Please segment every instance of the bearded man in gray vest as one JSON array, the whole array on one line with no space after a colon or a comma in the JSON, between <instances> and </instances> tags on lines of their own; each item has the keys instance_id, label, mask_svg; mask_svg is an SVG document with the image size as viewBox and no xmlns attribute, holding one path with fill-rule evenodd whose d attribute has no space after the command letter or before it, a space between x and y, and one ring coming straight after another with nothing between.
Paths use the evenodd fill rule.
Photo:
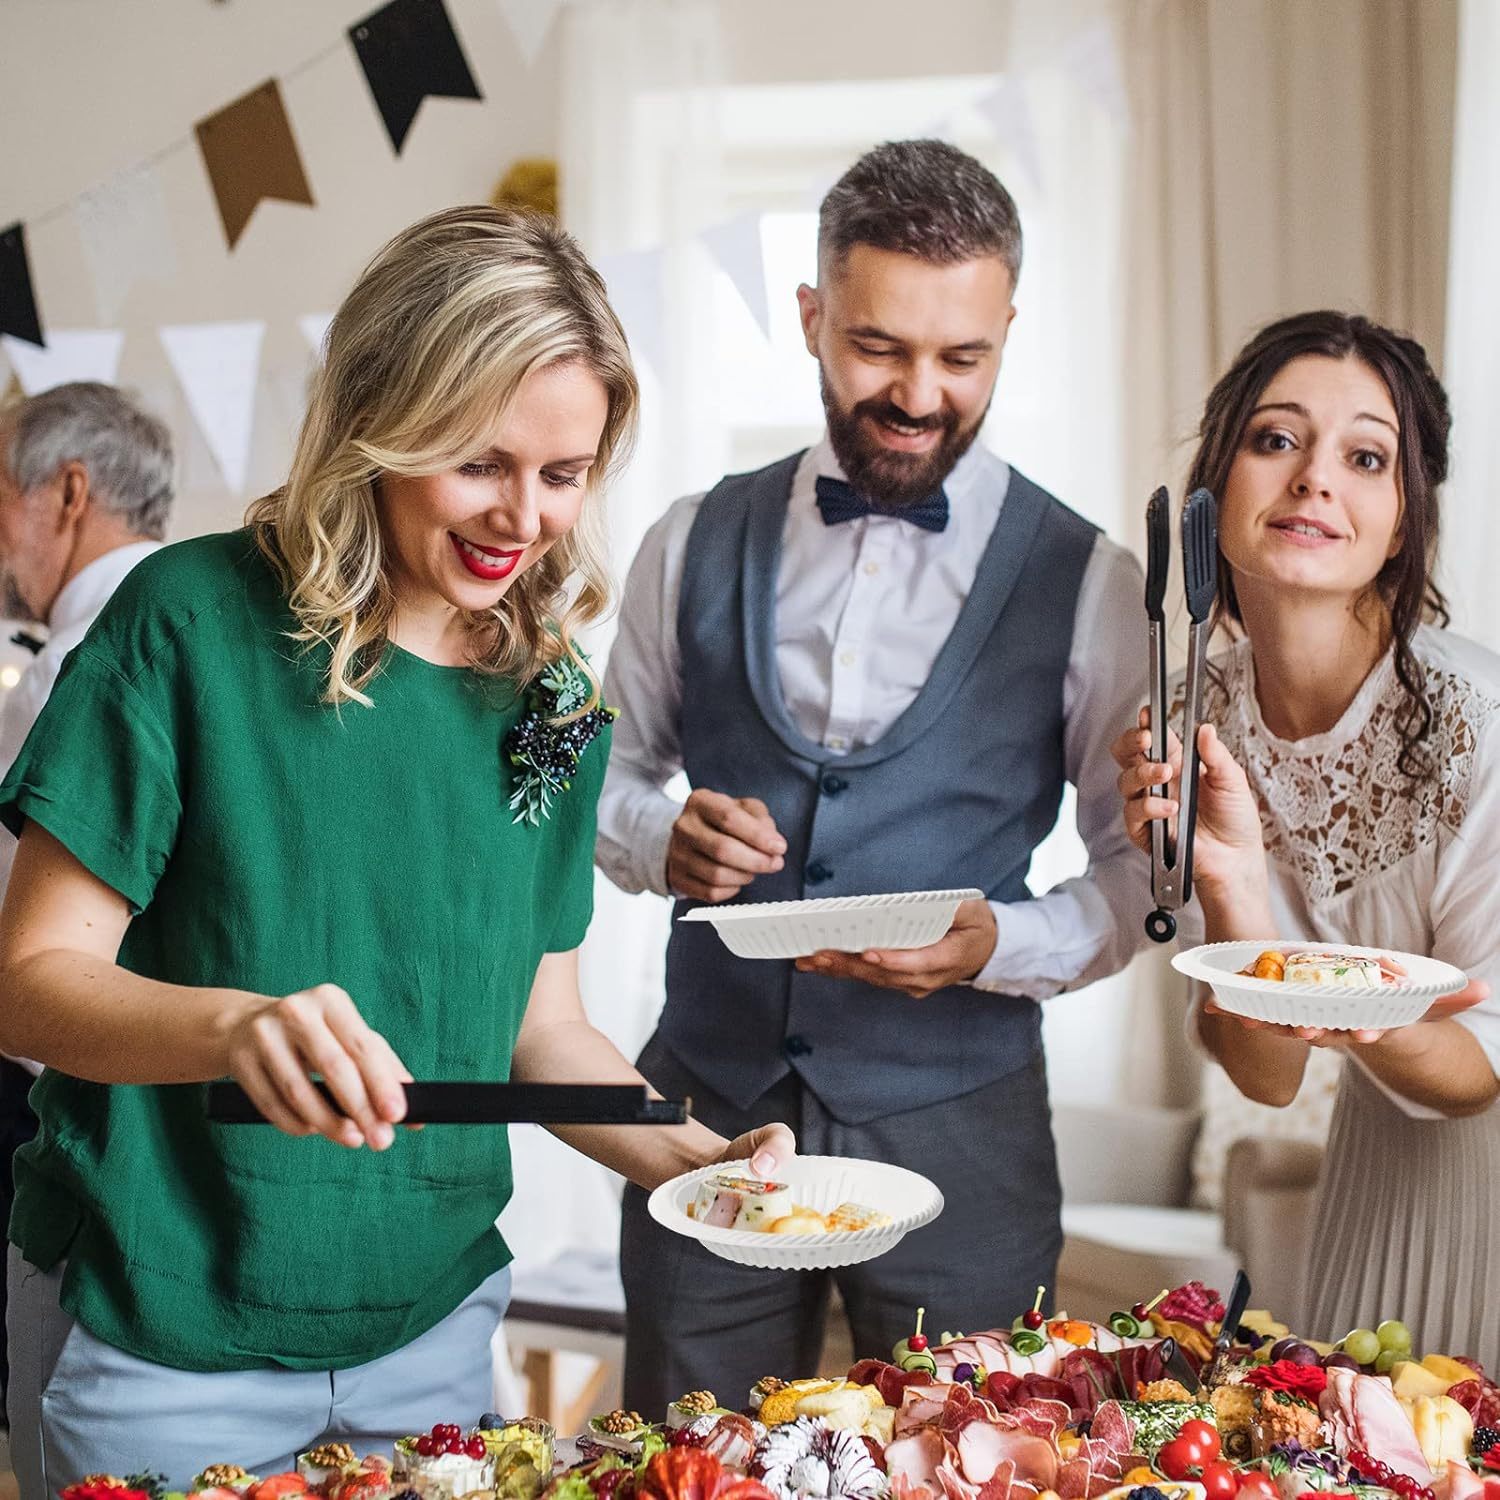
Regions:
<instances>
[{"instance_id":1,"label":"bearded man in gray vest","mask_svg":"<svg viewBox=\"0 0 1500 1500\"><path fill-rule=\"evenodd\" d=\"M874 1158L918 1169L944 1191L944 1214L882 1258L830 1272L775 1272L728 1264L651 1222L641 1193L626 1188L621 1255L627 1305L626 1401L652 1421L684 1391L706 1387L737 1408L760 1375L810 1375L817 1368L830 1282L837 1281L859 1355L888 1355L924 1303L933 1331L1008 1323L1054 1275L1062 1234L1038 1001L1118 970L1134 952L1148 900L1146 874L1124 837L1108 745L1145 695L1140 571L1130 555L975 441L995 389L1022 252L1013 199L981 163L940 141L883 144L856 163L822 201L816 286L797 289L807 346L819 363L828 433L815 447L676 503L647 535L630 575L606 682L606 699L621 709L600 810L599 864L621 888L675 894L680 906L977 886L988 898L962 904L947 935L926 949L755 961L731 956L708 925L675 923L668 947L665 1009L639 1065L657 1087L730 1136L770 1116L793 1124L802 1153ZM1054 824L1065 782L1074 783L1090 871L1033 900L1025 884L1032 852ZM680 768L693 788L684 806L662 790Z\"/></svg>"}]
</instances>

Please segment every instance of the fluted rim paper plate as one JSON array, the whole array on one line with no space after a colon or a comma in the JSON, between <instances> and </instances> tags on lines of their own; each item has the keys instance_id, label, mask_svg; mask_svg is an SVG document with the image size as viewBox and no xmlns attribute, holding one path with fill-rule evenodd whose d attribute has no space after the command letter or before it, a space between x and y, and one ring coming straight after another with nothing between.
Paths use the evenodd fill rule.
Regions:
<instances>
[{"instance_id":1,"label":"fluted rim paper plate","mask_svg":"<svg viewBox=\"0 0 1500 1500\"><path fill-rule=\"evenodd\" d=\"M874 1258L893 1248L907 1233L934 1220L944 1207L942 1192L929 1179L909 1169L873 1160L820 1156L798 1156L777 1172L776 1181L787 1184L796 1203L826 1214L844 1202L855 1202L890 1216L892 1223L861 1230L791 1235L708 1226L688 1216L686 1211L703 1179L733 1169L722 1164L696 1169L659 1186L648 1199L649 1213L665 1228L699 1241L710 1252L737 1263L771 1269L806 1270L850 1265Z\"/></svg>"},{"instance_id":2,"label":"fluted rim paper plate","mask_svg":"<svg viewBox=\"0 0 1500 1500\"><path fill-rule=\"evenodd\" d=\"M1441 960L1391 949L1303 939L1293 940L1268 939L1207 944L1176 955L1171 962L1176 970L1212 986L1217 1006L1230 1013L1273 1024L1341 1030L1388 1029L1418 1021L1436 999L1463 989L1469 981L1463 971ZM1272 950L1287 953L1334 951L1368 959L1392 958L1407 971L1406 981L1363 989L1252 978L1237 971L1250 966L1261 953Z\"/></svg>"},{"instance_id":3,"label":"fluted rim paper plate","mask_svg":"<svg viewBox=\"0 0 1500 1500\"><path fill-rule=\"evenodd\" d=\"M739 902L723 906L703 905L684 913L679 921L710 923L730 951L743 958L792 959L825 950L857 953L869 949L907 949L925 947L941 939L949 929L960 903L984 897L978 888L956 889L769 902Z\"/></svg>"}]
</instances>

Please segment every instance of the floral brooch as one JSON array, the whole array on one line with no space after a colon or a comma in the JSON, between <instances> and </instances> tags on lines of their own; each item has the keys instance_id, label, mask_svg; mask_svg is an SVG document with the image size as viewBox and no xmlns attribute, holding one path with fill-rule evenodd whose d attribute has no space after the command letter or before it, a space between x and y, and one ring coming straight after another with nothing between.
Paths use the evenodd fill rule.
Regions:
<instances>
[{"instance_id":1,"label":"floral brooch","mask_svg":"<svg viewBox=\"0 0 1500 1500\"><path fill-rule=\"evenodd\" d=\"M617 716L619 711L602 705L570 719L566 717L582 709L594 692L594 683L573 658L562 657L539 676L526 692L526 711L506 737L503 749L508 762L520 773L509 801L514 823L537 825L551 814L553 799L570 788L572 777L585 750Z\"/></svg>"}]
</instances>

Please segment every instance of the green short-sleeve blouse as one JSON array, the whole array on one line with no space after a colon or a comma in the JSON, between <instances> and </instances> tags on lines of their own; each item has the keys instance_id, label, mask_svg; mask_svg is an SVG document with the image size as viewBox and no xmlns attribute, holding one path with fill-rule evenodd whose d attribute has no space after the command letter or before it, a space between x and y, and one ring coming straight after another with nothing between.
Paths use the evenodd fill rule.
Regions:
<instances>
[{"instance_id":1,"label":"green short-sleeve blouse","mask_svg":"<svg viewBox=\"0 0 1500 1500\"><path fill-rule=\"evenodd\" d=\"M608 749L603 739L588 749L572 785L540 826L515 825L507 805L514 781L501 744L523 709L514 687L389 649L367 707L321 704L322 663L286 637L292 621L273 574L244 530L169 546L135 569L62 671L52 696L0 791L0 818L14 831L33 818L129 901L134 913L118 962L161 981L284 994L325 981L341 985L419 1079L504 1079L540 957L579 945L591 914L595 809ZM348 1367L392 1351L436 1323L510 1257L493 1223L512 1191L505 1129L468 1126L402 1131L386 1153L205 1121L202 1086L101 1086L47 1070L32 1093L41 1131L19 1157L11 1239L42 1269L67 1258L62 1305L99 1338L147 1359L193 1370Z\"/></svg>"}]
</instances>

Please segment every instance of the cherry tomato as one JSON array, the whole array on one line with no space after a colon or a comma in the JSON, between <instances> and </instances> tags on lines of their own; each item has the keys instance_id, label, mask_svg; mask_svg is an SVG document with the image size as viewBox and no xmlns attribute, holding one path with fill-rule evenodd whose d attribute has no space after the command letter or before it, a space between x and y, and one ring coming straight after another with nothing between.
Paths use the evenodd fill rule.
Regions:
<instances>
[{"instance_id":1,"label":"cherry tomato","mask_svg":"<svg viewBox=\"0 0 1500 1500\"><path fill-rule=\"evenodd\" d=\"M1208 1461L1219 1458L1220 1450L1220 1438L1216 1426L1211 1422L1201 1419L1193 1419L1184 1423L1177 1436L1195 1443L1207 1451Z\"/></svg>"},{"instance_id":2,"label":"cherry tomato","mask_svg":"<svg viewBox=\"0 0 1500 1500\"><path fill-rule=\"evenodd\" d=\"M1186 1481L1193 1477L1190 1471L1200 1467L1209 1460L1202 1446L1182 1437L1178 1437L1164 1445L1159 1451L1155 1460L1155 1466L1167 1480Z\"/></svg>"},{"instance_id":3,"label":"cherry tomato","mask_svg":"<svg viewBox=\"0 0 1500 1500\"><path fill-rule=\"evenodd\" d=\"M1208 1500L1235 1500L1240 1486L1240 1473L1229 1463L1216 1460L1207 1463L1203 1468L1200 1480L1205 1489Z\"/></svg>"},{"instance_id":4,"label":"cherry tomato","mask_svg":"<svg viewBox=\"0 0 1500 1500\"><path fill-rule=\"evenodd\" d=\"M1274 1480L1264 1472L1252 1471L1242 1476L1236 1500L1280 1500L1280 1492Z\"/></svg>"}]
</instances>

